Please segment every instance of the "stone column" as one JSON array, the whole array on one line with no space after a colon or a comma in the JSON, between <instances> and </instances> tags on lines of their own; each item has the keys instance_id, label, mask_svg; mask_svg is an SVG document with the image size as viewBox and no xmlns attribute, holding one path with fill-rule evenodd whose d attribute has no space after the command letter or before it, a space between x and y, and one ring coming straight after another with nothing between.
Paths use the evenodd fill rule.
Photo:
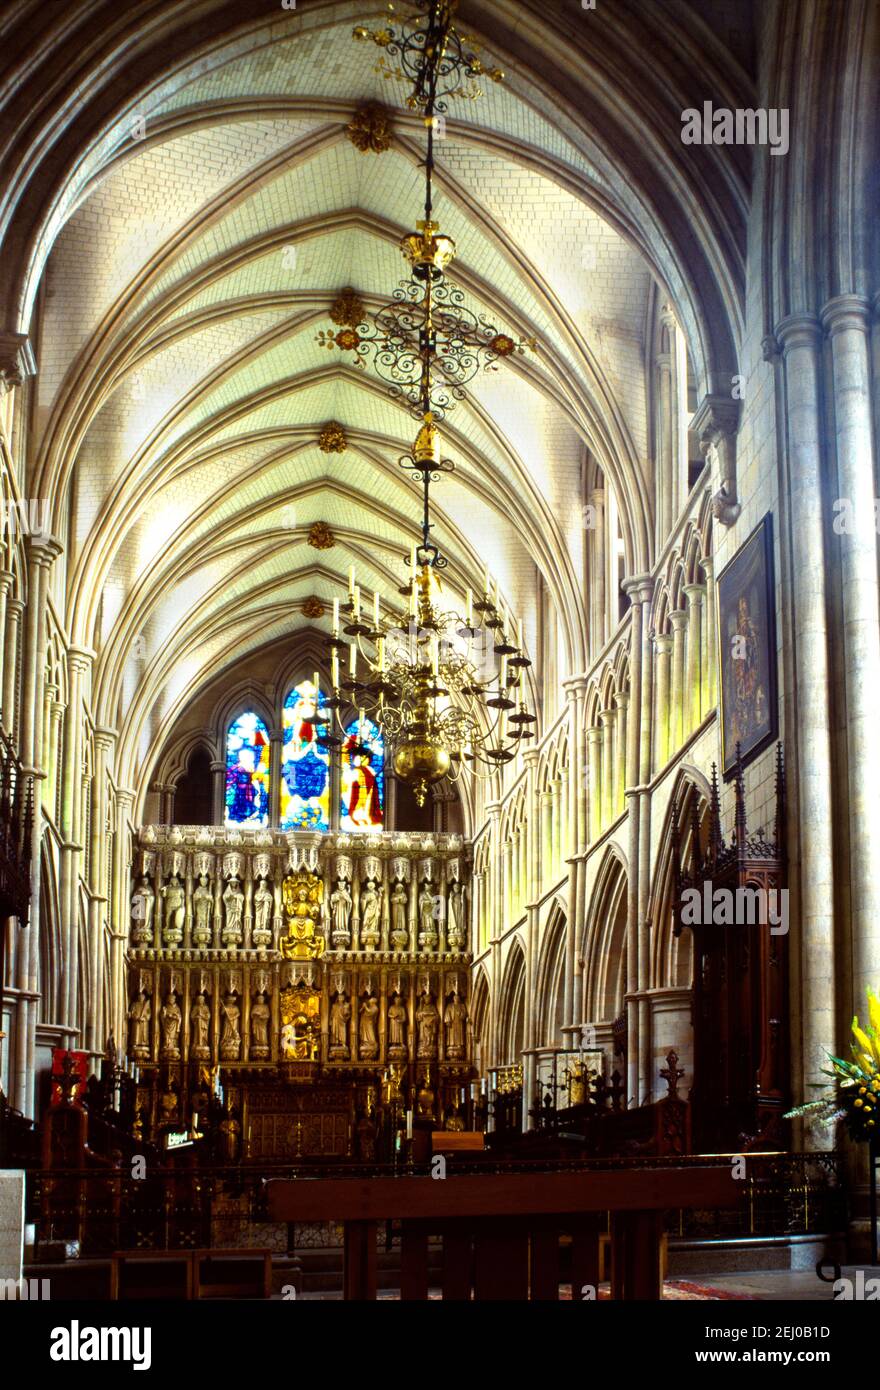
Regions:
<instances>
[{"instance_id":1,"label":"stone column","mask_svg":"<svg viewBox=\"0 0 880 1390\"><path fill-rule=\"evenodd\" d=\"M688 618L685 609L671 611L669 615L672 631L671 689L670 698L670 740L669 755L676 753L684 741L685 668L685 626Z\"/></svg>"},{"instance_id":2,"label":"stone column","mask_svg":"<svg viewBox=\"0 0 880 1390\"><path fill-rule=\"evenodd\" d=\"M78 1004L79 954L79 915L78 882L83 849L81 835L84 710L83 687L96 654L91 649L72 647L67 651L68 699L62 765L61 824L63 838L60 869L60 902L64 972L65 998L62 1002L62 1020L69 1029L68 1044L76 1043L76 1025Z\"/></svg>"},{"instance_id":3,"label":"stone column","mask_svg":"<svg viewBox=\"0 0 880 1390\"><path fill-rule=\"evenodd\" d=\"M125 957L130 920L131 857L129 837L129 824L132 819L135 796L135 790L119 787L116 791L116 830L113 847L114 859L114 892L110 915L112 998L111 1024L118 1046L124 1051L126 1046L127 1004Z\"/></svg>"},{"instance_id":4,"label":"stone column","mask_svg":"<svg viewBox=\"0 0 880 1390\"><path fill-rule=\"evenodd\" d=\"M0 638L4 638L6 631L7 605L14 581L14 572L2 568L0 572ZM5 671L4 664L6 657L6 646L5 641L0 641L0 693L5 690ZM0 703L0 723L5 729L8 724L7 711L4 703Z\"/></svg>"},{"instance_id":5,"label":"stone column","mask_svg":"<svg viewBox=\"0 0 880 1390\"><path fill-rule=\"evenodd\" d=\"M613 817L612 803L613 799L614 732L615 711L611 708L599 711L602 730L602 754L601 787L602 823L603 829L609 825Z\"/></svg>"},{"instance_id":6,"label":"stone column","mask_svg":"<svg viewBox=\"0 0 880 1390\"><path fill-rule=\"evenodd\" d=\"M589 777L589 840L594 841L601 832L601 780L602 730L599 725L592 725L587 730L588 767Z\"/></svg>"},{"instance_id":7,"label":"stone column","mask_svg":"<svg viewBox=\"0 0 880 1390\"><path fill-rule=\"evenodd\" d=\"M714 557L705 557L701 564L706 578L705 589L706 593L704 610L706 639L705 653L706 657L705 663L706 671L704 684L705 698L703 709L708 712L715 708L718 701L717 684L717 672L716 599L714 577Z\"/></svg>"},{"instance_id":8,"label":"stone column","mask_svg":"<svg viewBox=\"0 0 880 1390\"><path fill-rule=\"evenodd\" d=\"M551 814L551 792L543 791L538 794L538 799L540 811L540 881L541 891L545 891L550 885L552 877L552 837Z\"/></svg>"},{"instance_id":9,"label":"stone column","mask_svg":"<svg viewBox=\"0 0 880 1390\"><path fill-rule=\"evenodd\" d=\"M677 487L674 470L673 423L672 360L671 353L663 352L656 355L657 379L657 436L656 443L657 463L657 521L656 548L658 552L662 549L672 529L675 517Z\"/></svg>"},{"instance_id":10,"label":"stone column","mask_svg":"<svg viewBox=\"0 0 880 1390\"><path fill-rule=\"evenodd\" d=\"M590 643L591 656L595 658L604 646L607 629L607 601L606 594L607 572L605 494L604 488L595 488L590 495L590 503L594 510L594 524L591 533L590 604L591 620Z\"/></svg>"},{"instance_id":11,"label":"stone column","mask_svg":"<svg viewBox=\"0 0 880 1390\"><path fill-rule=\"evenodd\" d=\"M17 664L24 607L24 603L20 598L9 597L6 606L7 610L4 649L3 692L2 704L3 724L6 731L14 736L20 727L20 703L18 696Z\"/></svg>"},{"instance_id":12,"label":"stone column","mask_svg":"<svg viewBox=\"0 0 880 1390\"><path fill-rule=\"evenodd\" d=\"M103 985L105 916L108 909L108 890L105 848L108 796L108 761L116 736L116 730L98 727L94 735L95 763L91 790L90 849L89 857L91 882L90 911L90 996L87 1016L86 1047L97 1056L103 1055L105 1039L104 1030L104 990Z\"/></svg>"},{"instance_id":13,"label":"stone column","mask_svg":"<svg viewBox=\"0 0 880 1390\"><path fill-rule=\"evenodd\" d=\"M211 762L210 767L212 778L212 821L215 826L222 826L225 822L225 788L226 766L225 761L216 760Z\"/></svg>"},{"instance_id":14,"label":"stone column","mask_svg":"<svg viewBox=\"0 0 880 1390\"><path fill-rule=\"evenodd\" d=\"M273 828L278 828L280 821L283 744L283 731L272 729L270 733L270 780L268 825ZM338 818L334 823L333 814L337 799L332 796L332 768L331 770L330 824L332 828L338 828Z\"/></svg>"},{"instance_id":15,"label":"stone column","mask_svg":"<svg viewBox=\"0 0 880 1390\"><path fill-rule=\"evenodd\" d=\"M61 545L49 535L33 535L28 538L28 601L25 613L25 644L23 654L21 711L19 750L23 768L37 778L41 777L43 696L49 568L62 550ZM15 980L19 992L15 1030L15 1061L10 1056L10 1078L14 1084L12 1101L26 1116L33 1113L34 1044L37 1009L38 952L40 916L40 881L42 824L40 788L35 788L31 851L31 896L27 926L19 930L16 940Z\"/></svg>"},{"instance_id":16,"label":"stone column","mask_svg":"<svg viewBox=\"0 0 880 1390\"><path fill-rule=\"evenodd\" d=\"M658 772L665 766L669 756L669 737L671 717L670 702L670 674L672 643L672 637L667 634L656 634L654 638L656 678L656 700L654 716L653 742L654 752L654 770Z\"/></svg>"},{"instance_id":17,"label":"stone column","mask_svg":"<svg viewBox=\"0 0 880 1390\"><path fill-rule=\"evenodd\" d=\"M690 732L698 727L701 718L702 646L702 613L705 594L705 585L693 583L684 586L687 602L688 627L686 648L687 652L687 665L686 688L684 706L685 715L684 720L686 732Z\"/></svg>"},{"instance_id":18,"label":"stone column","mask_svg":"<svg viewBox=\"0 0 880 1390\"><path fill-rule=\"evenodd\" d=\"M822 499L825 489L820 401L823 370L820 324L812 315L792 315L782 321L775 332L782 349L787 423L787 485L792 593L793 693L797 694L791 705L797 732L798 879L801 923L800 940L802 1008L803 1087L820 1080L828 1043L836 1037L834 934L833 814L830 736L828 645ZM816 1133L811 1142L822 1145L822 1137Z\"/></svg>"},{"instance_id":19,"label":"stone column","mask_svg":"<svg viewBox=\"0 0 880 1390\"><path fill-rule=\"evenodd\" d=\"M617 692L615 696L616 716L614 774L614 816L620 814L624 807L624 792L626 781L627 717L630 698L628 692Z\"/></svg>"},{"instance_id":20,"label":"stone column","mask_svg":"<svg viewBox=\"0 0 880 1390\"><path fill-rule=\"evenodd\" d=\"M637 796L639 821L638 842L638 872L636 904L638 943L638 1020L639 1100L643 1102L652 1089L651 1071L653 1055L650 1005L648 991L650 984L650 922L648 916L651 881L650 875L651 833L651 794L650 790L653 700L653 648L650 620L654 583L650 577L643 576L636 592L641 606L641 656L640 724L638 754L638 785Z\"/></svg>"},{"instance_id":21,"label":"stone column","mask_svg":"<svg viewBox=\"0 0 880 1390\"><path fill-rule=\"evenodd\" d=\"M866 1008L866 990L876 988L880 966L880 823L878 819L878 772L880 768L880 724L876 705L880 683L880 602L878 598L877 538L874 513L874 462L868 341L870 304L857 295L841 295L828 302L821 319L831 340L839 495L852 505L852 527L833 527L840 554L844 635L844 682L846 705L847 802L849 817L853 992L853 1011L861 1017Z\"/></svg>"},{"instance_id":22,"label":"stone column","mask_svg":"<svg viewBox=\"0 0 880 1390\"><path fill-rule=\"evenodd\" d=\"M501 866L500 831L501 803L496 801L488 803L485 807L490 836L488 862L488 900L489 914L488 937L490 952L489 969L490 1003L486 1044L487 1068L496 1064L496 1057L499 1019L498 1012L501 980L500 965L501 905Z\"/></svg>"}]
</instances>

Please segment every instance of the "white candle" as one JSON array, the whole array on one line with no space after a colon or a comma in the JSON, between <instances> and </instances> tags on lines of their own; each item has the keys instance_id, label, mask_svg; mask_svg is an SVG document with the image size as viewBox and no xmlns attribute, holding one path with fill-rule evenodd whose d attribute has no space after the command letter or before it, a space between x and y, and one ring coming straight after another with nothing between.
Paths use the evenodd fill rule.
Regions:
<instances>
[{"instance_id":1,"label":"white candle","mask_svg":"<svg viewBox=\"0 0 880 1390\"><path fill-rule=\"evenodd\" d=\"M320 688L320 676L318 671L314 671L314 684L316 695ZM316 713L317 711L317 700L316 702Z\"/></svg>"},{"instance_id":2,"label":"white candle","mask_svg":"<svg viewBox=\"0 0 880 1390\"><path fill-rule=\"evenodd\" d=\"M384 636L378 639L378 668L381 673L384 673L385 669L385 639Z\"/></svg>"},{"instance_id":3,"label":"white candle","mask_svg":"<svg viewBox=\"0 0 880 1390\"><path fill-rule=\"evenodd\" d=\"M353 596L355 580L355 568L352 564L349 569L348 584L348 589L350 597Z\"/></svg>"},{"instance_id":4,"label":"white candle","mask_svg":"<svg viewBox=\"0 0 880 1390\"><path fill-rule=\"evenodd\" d=\"M360 586L356 585L355 584L353 592L353 614L355 622L358 622L360 618Z\"/></svg>"},{"instance_id":5,"label":"white candle","mask_svg":"<svg viewBox=\"0 0 880 1390\"><path fill-rule=\"evenodd\" d=\"M500 678L500 686L505 689L507 685L507 656L503 655L501 659Z\"/></svg>"},{"instance_id":6,"label":"white candle","mask_svg":"<svg viewBox=\"0 0 880 1390\"><path fill-rule=\"evenodd\" d=\"M339 673L338 654L335 649L332 654L331 661L332 684L335 692L338 688L339 684Z\"/></svg>"},{"instance_id":7,"label":"white candle","mask_svg":"<svg viewBox=\"0 0 880 1390\"><path fill-rule=\"evenodd\" d=\"M406 1139L412 1139L413 1135L413 1112L410 1108L406 1113Z\"/></svg>"},{"instance_id":8,"label":"white candle","mask_svg":"<svg viewBox=\"0 0 880 1390\"><path fill-rule=\"evenodd\" d=\"M487 1085L486 1078L481 1076L480 1083L480 1092L481 1096L486 1096Z\"/></svg>"},{"instance_id":9,"label":"white candle","mask_svg":"<svg viewBox=\"0 0 880 1390\"><path fill-rule=\"evenodd\" d=\"M365 720L365 714L364 709L360 708L358 712L358 732L362 737L363 733Z\"/></svg>"},{"instance_id":10,"label":"white candle","mask_svg":"<svg viewBox=\"0 0 880 1390\"><path fill-rule=\"evenodd\" d=\"M350 651L349 666L350 675L354 677L356 673L356 648L354 644L352 644L349 650Z\"/></svg>"},{"instance_id":11,"label":"white candle","mask_svg":"<svg viewBox=\"0 0 880 1390\"><path fill-rule=\"evenodd\" d=\"M436 677L439 673L439 639L435 634L431 640L431 650L432 672Z\"/></svg>"},{"instance_id":12,"label":"white candle","mask_svg":"<svg viewBox=\"0 0 880 1390\"><path fill-rule=\"evenodd\" d=\"M485 570L484 579L484 598L488 599L490 588L490 576L488 566Z\"/></svg>"},{"instance_id":13,"label":"white candle","mask_svg":"<svg viewBox=\"0 0 880 1390\"><path fill-rule=\"evenodd\" d=\"M333 598L333 635L338 637L339 629L339 602L338 598Z\"/></svg>"},{"instance_id":14,"label":"white candle","mask_svg":"<svg viewBox=\"0 0 880 1390\"><path fill-rule=\"evenodd\" d=\"M374 604L373 608L374 624L374 630L378 630L380 623L380 597L377 590L374 594Z\"/></svg>"},{"instance_id":15,"label":"white candle","mask_svg":"<svg viewBox=\"0 0 880 1390\"><path fill-rule=\"evenodd\" d=\"M410 559L410 568L411 576L415 578L417 567L417 548L414 544L411 548Z\"/></svg>"},{"instance_id":16,"label":"white candle","mask_svg":"<svg viewBox=\"0 0 880 1390\"><path fill-rule=\"evenodd\" d=\"M499 586L497 578L493 582L493 605L497 610L499 599Z\"/></svg>"},{"instance_id":17,"label":"white candle","mask_svg":"<svg viewBox=\"0 0 880 1390\"><path fill-rule=\"evenodd\" d=\"M473 627L473 596L471 588L467 588L466 593L466 627Z\"/></svg>"}]
</instances>

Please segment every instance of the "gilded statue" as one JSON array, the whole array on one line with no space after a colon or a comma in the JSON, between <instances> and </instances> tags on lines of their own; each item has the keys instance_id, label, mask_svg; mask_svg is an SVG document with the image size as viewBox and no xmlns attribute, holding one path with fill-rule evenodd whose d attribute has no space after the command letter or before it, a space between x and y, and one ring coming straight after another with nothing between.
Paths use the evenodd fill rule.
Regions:
<instances>
[{"instance_id":1,"label":"gilded statue","mask_svg":"<svg viewBox=\"0 0 880 1390\"><path fill-rule=\"evenodd\" d=\"M229 882L223 894L223 900L225 908L225 922L222 932L222 942L224 946L241 944L243 937L244 896L237 877L232 877Z\"/></svg>"},{"instance_id":2,"label":"gilded statue","mask_svg":"<svg viewBox=\"0 0 880 1390\"><path fill-rule=\"evenodd\" d=\"M192 1008L190 1018L190 1035L191 1041L190 1054L193 1058L203 1060L210 1056L209 1044L210 1011L207 1005L204 992L200 992Z\"/></svg>"},{"instance_id":3,"label":"gilded statue","mask_svg":"<svg viewBox=\"0 0 880 1390\"><path fill-rule=\"evenodd\" d=\"M254 914L255 922L252 934L253 945L260 950L272 945L272 929L271 920L274 908L274 895L266 880L261 877L254 898Z\"/></svg>"},{"instance_id":4,"label":"gilded statue","mask_svg":"<svg viewBox=\"0 0 880 1390\"><path fill-rule=\"evenodd\" d=\"M153 917L155 902L155 895L148 878L144 875L137 886L131 900L132 943L137 946L153 946Z\"/></svg>"},{"instance_id":5,"label":"gilded statue","mask_svg":"<svg viewBox=\"0 0 880 1390\"><path fill-rule=\"evenodd\" d=\"M416 1016L418 1035L417 1057L422 1058L432 1058L436 1055L437 1037L439 1022L439 1015L435 1004L429 992L425 991L420 998Z\"/></svg>"},{"instance_id":6,"label":"gilded statue","mask_svg":"<svg viewBox=\"0 0 880 1390\"><path fill-rule=\"evenodd\" d=\"M396 883L391 895L391 943L397 950L405 950L409 943L409 932L407 922L407 892L403 883Z\"/></svg>"},{"instance_id":7,"label":"gilded statue","mask_svg":"<svg viewBox=\"0 0 880 1390\"><path fill-rule=\"evenodd\" d=\"M444 1022L446 1026L446 1055L451 1059L459 1059L465 1057L466 1047L467 1009L456 988L446 1007L444 1014Z\"/></svg>"},{"instance_id":8,"label":"gilded statue","mask_svg":"<svg viewBox=\"0 0 880 1390\"><path fill-rule=\"evenodd\" d=\"M141 989L137 998L133 1001L129 1011L131 1052L133 1057L139 1058L145 1058L149 1056L149 1039L151 1012L151 1002L149 996Z\"/></svg>"},{"instance_id":9,"label":"gilded statue","mask_svg":"<svg viewBox=\"0 0 880 1390\"><path fill-rule=\"evenodd\" d=\"M185 891L176 873L160 891L165 904L165 915L163 935L164 944L169 947L179 945L183 939L183 930L185 915Z\"/></svg>"},{"instance_id":10,"label":"gilded statue","mask_svg":"<svg viewBox=\"0 0 880 1390\"><path fill-rule=\"evenodd\" d=\"M221 1008L224 1019L220 1042L221 1057L225 1060L238 1060L241 1046L241 1037L239 1029L240 1011L238 1000L234 994L229 993L221 1004Z\"/></svg>"},{"instance_id":11,"label":"gilded statue","mask_svg":"<svg viewBox=\"0 0 880 1390\"><path fill-rule=\"evenodd\" d=\"M210 947L212 939L212 928L213 898L207 875L200 874L198 883L192 895L193 916L192 939L193 945L198 948Z\"/></svg>"},{"instance_id":12,"label":"gilded statue","mask_svg":"<svg viewBox=\"0 0 880 1390\"><path fill-rule=\"evenodd\" d=\"M180 1035L182 1015L173 992L169 992L160 1013L163 1041L162 1054L164 1058L174 1060L180 1057Z\"/></svg>"},{"instance_id":13,"label":"gilded statue","mask_svg":"<svg viewBox=\"0 0 880 1390\"><path fill-rule=\"evenodd\" d=\"M282 955L288 959L315 959L324 952L325 938L321 927L324 892L323 880L313 873L303 870L298 875L288 874L282 883L282 897L287 936L280 941Z\"/></svg>"},{"instance_id":14,"label":"gilded statue","mask_svg":"<svg viewBox=\"0 0 880 1390\"><path fill-rule=\"evenodd\" d=\"M377 1025L379 1010L379 1001L374 995L370 995L363 1002L360 1009L359 1036L359 1054L362 1059L369 1060L377 1056L379 1048L378 1044Z\"/></svg>"}]
</instances>

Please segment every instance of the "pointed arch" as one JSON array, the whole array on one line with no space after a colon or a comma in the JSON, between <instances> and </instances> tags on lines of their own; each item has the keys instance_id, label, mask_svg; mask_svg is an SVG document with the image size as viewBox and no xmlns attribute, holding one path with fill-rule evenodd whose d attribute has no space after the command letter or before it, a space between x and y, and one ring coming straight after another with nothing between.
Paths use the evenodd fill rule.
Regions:
<instances>
[{"instance_id":1,"label":"pointed arch","mask_svg":"<svg viewBox=\"0 0 880 1390\"><path fill-rule=\"evenodd\" d=\"M581 953L585 961L585 1017L594 1022L612 1020L622 1011L626 986L627 955L626 950L626 931L628 864L625 856L616 844L610 843L605 852L593 889Z\"/></svg>"},{"instance_id":2,"label":"pointed arch","mask_svg":"<svg viewBox=\"0 0 880 1390\"><path fill-rule=\"evenodd\" d=\"M524 949L520 937L515 936L507 958L499 999L498 1029L495 1062L501 1065L518 1064L525 1045L525 998L526 966Z\"/></svg>"},{"instance_id":3,"label":"pointed arch","mask_svg":"<svg viewBox=\"0 0 880 1390\"><path fill-rule=\"evenodd\" d=\"M563 1022L565 949L567 918L561 902L555 900L542 935L536 980L537 1042L539 1046L562 1046L562 1028Z\"/></svg>"}]
</instances>

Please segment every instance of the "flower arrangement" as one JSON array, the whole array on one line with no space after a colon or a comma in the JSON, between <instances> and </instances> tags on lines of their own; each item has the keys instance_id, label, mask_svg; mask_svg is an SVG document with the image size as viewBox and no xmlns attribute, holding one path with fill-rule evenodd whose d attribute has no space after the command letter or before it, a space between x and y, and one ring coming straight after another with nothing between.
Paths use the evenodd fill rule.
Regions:
<instances>
[{"instance_id":1,"label":"flower arrangement","mask_svg":"<svg viewBox=\"0 0 880 1390\"><path fill-rule=\"evenodd\" d=\"M870 1142L880 1131L880 1001L869 989L867 995L869 1020L867 1031L860 1026L858 1016L854 1016L852 1023L852 1062L829 1054L830 1068L823 1068L823 1073L835 1079L835 1085L830 1094L789 1111L784 1118L809 1116L828 1126L844 1121L851 1137L856 1141Z\"/></svg>"}]
</instances>

